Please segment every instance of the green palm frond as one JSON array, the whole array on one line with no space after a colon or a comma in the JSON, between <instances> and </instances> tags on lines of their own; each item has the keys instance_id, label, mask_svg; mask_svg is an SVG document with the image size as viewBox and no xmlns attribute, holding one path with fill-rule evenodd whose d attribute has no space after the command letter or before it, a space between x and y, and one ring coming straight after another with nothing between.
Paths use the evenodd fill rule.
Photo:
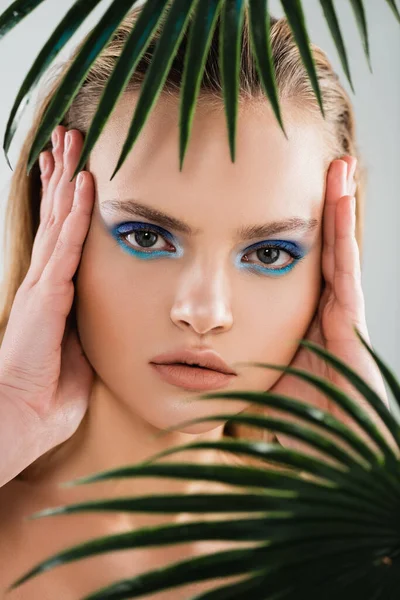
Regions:
<instances>
[{"instance_id":1,"label":"green palm frond","mask_svg":"<svg viewBox=\"0 0 400 600\"><path fill-rule=\"evenodd\" d=\"M252 51L263 88L285 137L287 138L281 115L271 54L267 0L148 0L143 4L141 17L135 25L121 57L116 64L95 112L74 176L83 168L88 157L149 43L154 29L167 13L161 37L148 71L122 151L111 179L121 167L149 116L159 95L191 12L193 16L189 34L189 50L185 58L185 71L182 83L179 124L180 132L179 165L181 170L189 141L197 97L205 63L205 57L217 16L221 12L220 47L220 69L231 159L235 160L239 68L240 58L239 48L245 6L249 11L250 35ZM92 31L64 77L44 115L32 145L28 162L28 174L49 139L53 130L61 121L80 88L91 66L110 40L125 15L137 4L137 0L114 0ZM45 44L34 62L18 92L9 116L3 142L6 159L11 169L8 153L23 111L42 75L82 23L101 0L76 0ZM281 0L282 5L323 116L323 105L301 0ZM345 73L354 92L345 46L332 0L320 0L325 18L333 38ZM16 0L0 16L0 39L35 9L44 0ZM368 31L365 10L362 0L349 0L353 9L368 63L371 71ZM385 0L399 22L400 16L395 0Z\"/></svg>"},{"instance_id":2,"label":"green palm frond","mask_svg":"<svg viewBox=\"0 0 400 600\"><path fill-rule=\"evenodd\" d=\"M75 177L79 171L83 169L90 153L105 126L115 107L118 100L124 91L136 67L143 52L146 48L154 31L162 16L167 0L148 0L144 5L137 22L127 40L119 58L101 96L98 107L87 132L78 165L71 179Z\"/></svg>"},{"instance_id":3,"label":"green palm frond","mask_svg":"<svg viewBox=\"0 0 400 600\"><path fill-rule=\"evenodd\" d=\"M351 5L356 19L356 21L360 34L364 51L366 56L367 62L371 73L373 72L372 69L370 53L369 44L369 39L367 25L365 10L363 3L363 0L350 0Z\"/></svg>"},{"instance_id":4,"label":"green palm frond","mask_svg":"<svg viewBox=\"0 0 400 600\"><path fill-rule=\"evenodd\" d=\"M321 5L328 25L339 55L343 69L349 82L351 89L355 95L355 92L352 80L346 51L337 16L333 2L333 0L320 0Z\"/></svg>"},{"instance_id":5,"label":"green palm frond","mask_svg":"<svg viewBox=\"0 0 400 600\"><path fill-rule=\"evenodd\" d=\"M241 392L202 394L200 400L241 398L266 407L270 406L301 419L301 424L254 414L223 414L193 419L177 426L210 421L231 420L267 431L281 432L320 452L321 458L273 444L243 440L191 443L169 449L135 465L109 470L62 484L67 487L121 478L160 477L224 483L240 489L228 493L187 495L177 494L96 500L45 509L32 515L28 519L83 512L116 511L146 513L197 513L201 515L224 513L224 519L208 521L201 519L184 524L164 524L99 538L71 547L41 562L11 585L9 589L14 589L28 580L60 565L119 550L213 540L227 540L252 545L236 550L223 551L178 562L114 583L87 596L84 600L128 598L142 597L155 592L209 579L243 575L243 579L205 592L191 599L243 598L251 592L251 598L323 599L364 600L387 600L400 573L397 559L400 540L400 523L397 517L400 505L399 456L399 424L381 399L362 378L335 356L315 344L302 340L309 350L322 357L351 383L380 418L393 437L395 450L389 446L364 409L353 399L331 383L302 370L261 363L255 365L284 370L307 381L348 413L363 428L367 441L331 414L306 403L274 393ZM174 453L207 448L248 456L277 465L278 469L247 466L185 463L156 463L157 459ZM385 366L381 370L398 403L400 386L392 372ZM351 453L316 431L317 427L335 435L351 448ZM384 364L355 327L359 340L369 351L379 368ZM377 453L370 446L369 441L376 443Z\"/></svg>"},{"instance_id":6,"label":"green palm frond","mask_svg":"<svg viewBox=\"0 0 400 600\"><path fill-rule=\"evenodd\" d=\"M306 27L304 14L300 0L281 0L281 2L285 12L287 20L292 30L296 42L298 46L301 57L308 74L322 114L325 118L323 104L314 62L310 47L310 41Z\"/></svg>"},{"instance_id":7,"label":"green palm frond","mask_svg":"<svg viewBox=\"0 0 400 600\"><path fill-rule=\"evenodd\" d=\"M63 78L46 111L34 138L28 160L28 174L37 159L43 147L49 139L53 130L60 122L79 91L80 87L96 58L111 39L117 27L129 11L132 5L132 0L118 0L118 2L113 2L100 21L92 31L72 64Z\"/></svg>"},{"instance_id":8,"label":"green palm frond","mask_svg":"<svg viewBox=\"0 0 400 600\"><path fill-rule=\"evenodd\" d=\"M4 142L4 147L6 159L11 168L7 153L11 144L20 120L34 90L44 72L86 18L101 0L77 0L77 1L62 20L43 47L25 78L18 92L8 120Z\"/></svg>"},{"instance_id":9,"label":"green palm frond","mask_svg":"<svg viewBox=\"0 0 400 600\"><path fill-rule=\"evenodd\" d=\"M208 52L212 40L212 36L216 23L216 19L220 10L221 0L203 0L199 5L193 21L191 25L188 40L188 47L185 56L180 105L179 125L180 131L180 170L182 170L183 162L191 132L195 108L195 104L197 99ZM229 46L230 50L239 48L239 37L236 44ZM238 3L243 7L243 0ZM229 4L225 2L225 7Z\"/></svg>"},{"instance_id":10,"label":"green palm frond","mask_svg":"<svg viewBox=\"0 0 400 600\"><path fill-rule=\"evenodd\" d=\"M265 92L270 101L278 122L285 135L286 139L288 139L282 120L279 103L278 93L273 63L270 36L270 26L268 16L268 1L262 0L253 0L249 5L250 28L251 40L256 63Z\"/></svg>"},{"instance_id":11,"label":"green palm frond","mask_svg":"<svg viewBox=\"0 0 400 600\"><path fill-rule=\"evenodd\" d=\"M399 10L396 5L395 0L386 0L386 1L392 10L395 16L399 23L400 23L400 14Z\"/></svg>"},{"instance_id":12,"label":"green palm frond","mask_svg":"<svg viewBox=\"0 0 400 600\"><path fill-rule=\"evenodd\" d=\"M119 159L110 180L111 181L125 160L144 125L154 105L160 94L180 41L183 36L191 11L199 0L194 0L190 3L186 0L174 0L168 13L150 65L144 80L131 124Z\"/></svg>"},{"instance_id":13,"label":"green palm frond","mask_svg":"<svg viewBox=\"0 0 400 600\"><path fill-rule=\"evenodd\" d=\"M0 16L0 39L3 37L12 29L24 18L28 15L45 0L15 0Z\"/></svg>"},{"instance_id":14,"label":"green palm frond","mask_svg":"<svg viewBox=\"0 0 400 600\"><path fill-rule=\"evenodd\" d=\"M224 107L227 121L230 152L232 162L234 162L236 151L235 145L238 109L238 89L240 62L240 39L242 30L245 4L244 0L229 0L224 2L221 17L221 27L219 39L220 65L224 103Z\"/></svg>"}]
</instances>

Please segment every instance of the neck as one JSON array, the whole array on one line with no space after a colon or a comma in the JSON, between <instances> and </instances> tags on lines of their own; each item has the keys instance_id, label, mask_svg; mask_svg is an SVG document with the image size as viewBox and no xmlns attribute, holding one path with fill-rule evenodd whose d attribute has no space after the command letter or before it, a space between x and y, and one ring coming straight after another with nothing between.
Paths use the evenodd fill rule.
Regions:
<instances>
[{"instance_id":1,"label":"neck","mask_svg":"<svg viewBox=\"0 0 400 600\"><path fill-rule=\"evenodd\" d=\"M115 397L103 381L96 376L93 385L86 414L74 435L58 447L49 457L40 473L41 482L52 485L115 468L132 465L152 457L156 454L170 448L198 441L218 441L223 439L224 424L202 433L184 433L177 431L166 433L158 437L160 430L144 420L129 406L120 399ZM163 492L172 493L187 492L194 487L189 480L176 480L165 478L143 478L120 479L92 484L97 486L112 485L113 496L124 492L128 494L140 487L140 495ZM164 458L157 459L157 462L192 462L198 464L215 464L224 460L224 455L216 450L201 449L198 450L178 452Z\"/></svg>"}]
</instances>

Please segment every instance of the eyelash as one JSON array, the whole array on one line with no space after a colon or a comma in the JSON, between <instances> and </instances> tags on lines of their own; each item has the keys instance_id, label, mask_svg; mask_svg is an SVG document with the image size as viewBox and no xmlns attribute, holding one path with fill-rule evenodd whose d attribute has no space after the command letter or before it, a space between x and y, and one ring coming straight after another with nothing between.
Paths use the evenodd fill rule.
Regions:
<instances>
[{"instance_id":1,"label":"eyelash","mask_svg":"<svg viewBox=\"0 0 400 600\"><path fill-rule=\"evenodd\" d=\"M146 252L127 245L126 240L126 236L139 232L143 232L152 233L163 238L173 246L174 237L165 230L160 228L157 225L141 222L134 223L125 223L115 226L111 232L116 241L124 250L137 257L146 259L150 259L167 256L172 254L178 258L183 254L183 250L179 246L176 252L161 250ZM293 260L291 263L281 268L270 268L262 266L259 264L247 262L238 264L239 268L253 269L257 272L263 274L282 275L288 272L300 261L305 257L306 251L300 244L282 240L274 240L269 242L261 242L250 247L243 256L246 257L250 254L259 250L270 248L285 252L291 256Z\"/></svg>"}]
</instances>

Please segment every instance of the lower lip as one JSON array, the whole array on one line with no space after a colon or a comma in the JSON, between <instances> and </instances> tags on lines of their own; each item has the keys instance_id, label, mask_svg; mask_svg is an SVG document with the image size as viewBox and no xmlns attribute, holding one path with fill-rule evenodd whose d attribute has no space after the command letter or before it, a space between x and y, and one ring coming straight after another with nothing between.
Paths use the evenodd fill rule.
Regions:
<instances>
[{"instance_id":1,"label":"lower lip","mask_svg":"<svg viewBox=\"0 0 400 600\"><path fill-rule=\"evenodd\" d=\"M176 364L160 364L150 363L152 367L156 370L163 380L173 385L190 390L201 390L218 389L224 387L229 384L235 375L226 374L208 369L204 369Z\"/></svg>"}]
</instances>

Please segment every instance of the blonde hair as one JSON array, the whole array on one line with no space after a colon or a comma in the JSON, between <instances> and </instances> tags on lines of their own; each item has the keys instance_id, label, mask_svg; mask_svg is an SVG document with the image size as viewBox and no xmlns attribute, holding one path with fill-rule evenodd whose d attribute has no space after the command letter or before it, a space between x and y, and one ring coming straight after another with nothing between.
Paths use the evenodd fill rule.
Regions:
<instances>
[{"instance_id":1,"label":"blonde hair","mask_svg":"<svg viewBox=\"0 0 400 600\"><path fill-rule=\"evenodd\" d=\"M353 109L348 95L342 86L325 53L316 45L311 46L323 99L325 117L324 121L297 47L286 19L277 19L270 16L272 53L280 102L289 98L292 107L309 118L318 119L326 135L326 157L327 165L334 159L349 154L359 159L354 179L357 185L356 196L356 237L362 253L362 230L364 206L365 172L355 139L355 122ZM29 268L33 244L40 220L41 184L39 165L37 160L27 177L26 172L30 148L43 116L61 81L88 36L86 36L70 58L60 68L44 98L36 109L32 126L23 144L11 182L6 215L4 237L6 262L2 293L3 303L0 316L0 340L2 340L16 293ZM142 8L134 8L122 21L107 46L97 58L60 124L70 129L78 129L85 135L108 78ZM268 102L259 77L251 50L247 6L244 17L239 80L239 100ZM220 20L219 15L206 61L199 97L214 106L222 102L222 89L219 65L219 30ZM186 29L162 90L164 96L178 96L183 71L188 29ZM146 50L139 62L125 92L139 91L165 19L165 12ZM254 428L227 421L224 431L225 436L265 439L267 433ZM23 478L32 470L37 470L63 443L42 456L15 478ZM263 412L263 407L253 405L246 412ZM51 139L42 150L52 149ZM246 463L251 464L255 461L246 458Z\"/></svg>"}]
</instances>

